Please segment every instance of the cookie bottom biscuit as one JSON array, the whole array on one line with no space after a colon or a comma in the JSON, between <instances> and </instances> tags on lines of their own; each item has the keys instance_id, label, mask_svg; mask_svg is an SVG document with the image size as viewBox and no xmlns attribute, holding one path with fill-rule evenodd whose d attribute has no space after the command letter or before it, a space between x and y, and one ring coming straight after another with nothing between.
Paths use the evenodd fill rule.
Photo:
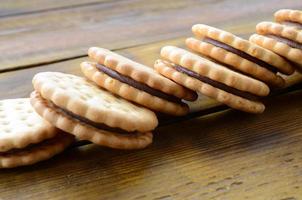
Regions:
<instances>
[{"instance_id":1,"label":"cookie bottom biscuit","mask_svg":"<svg viewBox=\"0 0 302 200\"><path fill-rule=\"evenodd\" d=\"M26 147L22 149L12 149L6 152L0 152L0 168L11 168L21 166L29 165L48 159L61 152L67 147L74 141L74 136L71 135L66 133L58 133L55 137L46 140L39 143L33 144Z\"/></svg>"},{"instance_id":2,"label":"cookie bottom biscuit","mask_svg":"<svg viewBox=\"0 0 302 200\"><path fill-rule=\"evenodd\" d=\"M37 92L33 92L31 95L31 103L37 113L50 123L58 128L74 135L81 140L87 140L99 145L120 149L138 149L143 148L147 146L152 143L153 136L151 132L141 133L137 132L131 133L118 133L111 131L103 130L96 127L88 123L88 121L80 118L76 119L75 116L70 116L70 115L41 97L41 95Z\"/></svg>"}]
</instances>

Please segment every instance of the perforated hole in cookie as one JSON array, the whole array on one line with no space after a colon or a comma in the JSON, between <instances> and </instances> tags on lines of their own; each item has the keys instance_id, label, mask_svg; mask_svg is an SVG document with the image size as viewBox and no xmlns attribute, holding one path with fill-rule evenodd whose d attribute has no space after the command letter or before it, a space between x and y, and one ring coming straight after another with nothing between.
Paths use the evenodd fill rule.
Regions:
<instances>
[{"instance_id":1,"label":"perforated hole in cookie","mask_svg":"<svg viewBox=\"0 0 302 200\"><path fill-rule=\"evenodd\" d=\"M17 106L16 105L15 110L19 111L23 109L23 107L21 106Z\"/></svg>"},{"instance_id":2,"label":"perforated hole in cookie","mask_svg":"<svg viewBox=\"0 0 302 200\"><path fill-rule=\"evenodd\" d=\"M120 111L121 110L125 112L130 112L132 111L125 107L120 107Z\"/></svg>"},{"instance_id":3,"label":"perforated hole in cookie","mask_svg":"<svg viewBox=\"0 0 302 200\"><path fill-rule=\"evenodd\" d=\"M74 89L78 90L82 90L81 84L80 86L78 82L77 85L72 86L74 87Z\"/></svg>"},{"instance_id":4,"label":"perforated hole in cookie","mask_svg":"<svg viewBox=\"0 0 302 200\"><path fill-rule=\"evenodd\" d=\"M93 95L89 94L90 93L85 93L85 96L88 98L93 98Z\"/></svg>"},{"instance_id":5,"label":"perforated hole in cookie","mask_svg":"<svg viewBox=\"0 0 302 200\"><path fill-rule=\"evenodd\" d=\"M102 104L103 107L110 109L112 107L110 105L106 104Z\"/></svg>"},{"instance_id":6,"label":"perforated hole in cookie","mask_svg":"<svg viewBox=\"0 0 302 200\"><path fill-rule=\"evenodd\" d=\"M33 113L33 110L32 109L28 109L26 112L29 114Z\"/></svg>"},{"instance_id":7,"label":"perforated hole in cookie","mask_svg":"<svg viewBox=\"0 0 302 200\"><path fill-rule=\"evenodd\" d=\"M22 105L26 102L21 100L17 102L17 104Z\"/></svg>"},{"instance_id":8,"label":"perforated hole in cookie","mask_svg":"<svg viewBox=\"0 0 302 200\"><path fill-rule=\"evenodd\" d=\"M11 131L12 130L7 128L5 129L4 130L5 133L10 133Z\"/></svg>"},{"instance_id":9,"label":"perforated hole in cookie","mask_svg":"<svg viewBox=\"0 0 302 200\"><path fill-rule=\"evenodd\" d=\"M29 122L26 123L28 127L33 127L35 125L33 123Z\"/></svg>"},{"instance_id":10,"label":"perforated hole in cookie","mask_svg":"<svg viewBox=\"0 0 302 200\"><path fill-rule=\"evenodd\" d=\"M83 95L81 95L80 98L81 100L86 101L87 99L87 97Z\"/></svg>"},{"instance_id":11,"label":"perforated hole in cookie","mask_svg":"<svg viewBox=\"0 0 302 200\"><path fill-rule=\"evenodd\" d=\"M27 116L21 115L19 119L22 121L26 121L27 120Z\"/></svg>"},{"instance_id":12,"label":"perforated hole in cookie","mask_svg":"<svg viewBox=\"0 0 302 200\"><path fill-rule=\"evenodd\" d=\"M67 90L66 86L62 85L61 83L58 87L63 90Z\"/></svg>"},{"instance_id":13,"label":"perforated hole in cookie","mask_svg":"<svg viewBox=\"0 0 302 200\"><path fill-rule=\"evenodd\" d=\"M0 123L2 126L6 126L10 124L10 122L6 121L0 121Z\"/></svg>"}]
</instances>

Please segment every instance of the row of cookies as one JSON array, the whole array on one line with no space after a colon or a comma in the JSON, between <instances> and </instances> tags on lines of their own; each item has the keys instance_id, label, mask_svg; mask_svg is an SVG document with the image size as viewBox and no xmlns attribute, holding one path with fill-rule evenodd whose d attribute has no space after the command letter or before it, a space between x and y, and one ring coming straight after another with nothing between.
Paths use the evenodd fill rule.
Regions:
<instances>
[{"instance_id":1,"label":"row of cookies","mask_svg":"<svg viewBox=\"0 0 302 200\"><path fill-rule=\"evenodd\" d=\"M190 51L172 46L166 46L161 49L161 59L157 60L154 66L159 73L181 85L210 97L233 108L252 113L262 113L265 107L261 100L265 96L269 95L271 91L284 87L285 84L284 77L291 75L296 71L301 71L302 65L302 11L284 9L275 12L275 18L278 23L263 22L257 25L257 34L252 35L249 40L243 39L231 33L212 27L202 24L197 24L192 27L192 31L196 38L190 38L186 39L186 45Z\"/></svg>"},{"instance_id":2,"label":"row of cookies","mask_svg":"<svg viewBox=\"0 0 302 200\"><path fill-rule=\"evenodd\" d=\"M273 52L221 30L204 25L194 25L192 31L199 39L190 38L186 40L187 46L196 53L192 53L177 47L167 46L162 48L161 53L162 59L155 62L154 69L133 61L106 49L94 47L89 49L88 54L94 61L81 63L81 69L86 78L57 72L45 72L34 75L33 84L35 90L28 99L0 100L0 128L5 132L0 139L0 168L31 164L48 158L60 152L74 141L74 136L80 140L88 140L96 144L119 149L134 149L143 148L152 143L152 131L158 126L158 120L154 111L177 116L189 113L189 107L181 100L192 101L197 99L197 92L213 98L234 108L253 113L262 113L265 107L258 99L269 94L270 88L282 87L283 79L275 73L279 71L289 75L294 71L292 66L287 60Z\"/></svg>"}]
</instances>

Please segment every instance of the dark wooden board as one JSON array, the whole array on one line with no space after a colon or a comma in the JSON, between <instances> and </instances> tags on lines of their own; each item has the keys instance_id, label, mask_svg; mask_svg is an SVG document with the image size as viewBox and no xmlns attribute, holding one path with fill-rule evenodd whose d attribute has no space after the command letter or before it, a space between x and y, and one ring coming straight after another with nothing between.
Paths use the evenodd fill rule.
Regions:
<instances>
[{"instance_id":1,"label":"dark wooden board","mask_svg":"<svg viewBox=\"0 0 302 200\"><path fill-rule=\"evenodd\" d=\"M155 132L154 143L147 149L136 151L121 151L90 145L72 148L50 160L31 166L0 171L0 199L158 199L167 200L176 199L257 199L297 200L302 197L301 145L302 131L302 106L301 102L302 92L301 90L269 99L266 103L267 109L263 115L251 115L229 109L225 111L160 127ZM191 35L190 28L193 23L205 23L228 30L247 38L259 21L272 19L272 13L279 8L289 8L302 9L301 0L285 1L278 0L262 1L258 0L252 1L229 0L205 1L164 1L154 0L150 1L136 0L112 1L45 0L41 1L31 0L25 2L15 0L9 1L0 1L0 73L0 99L27 97L32 90L31 79L35 73L43 71L57 71L81 75L79 67L80 61L87 60L86 53L89 46L100 46L112 49L119 53L152 67L154 60L158 58L160 48L165 45L184 46L184 38ZM289 79L288 84L301 80L301 76ZM205 100L205 108L214 102Z\"/></svg>"},{"instance_id":2,"label":"dark wooden board","mask_svg":"<svg viewBox=\"0 0 302 200\"><path fill-rule=\"evenodd\" d=\"M252 115L230 110L225 112L180 123L158 129L155 133L154 144L149 148L138 151L120 151L89 145L76 149L72 149L48 161L32 166L0 171L0 198L7 199L161 199L282 199L299 199L302 195L302 178L301 174L302 152L302 127L302 106L301 102L302 92L297 92L275 98L268 102L268 107L263 115Z\"/></svg>"}]
</instances>

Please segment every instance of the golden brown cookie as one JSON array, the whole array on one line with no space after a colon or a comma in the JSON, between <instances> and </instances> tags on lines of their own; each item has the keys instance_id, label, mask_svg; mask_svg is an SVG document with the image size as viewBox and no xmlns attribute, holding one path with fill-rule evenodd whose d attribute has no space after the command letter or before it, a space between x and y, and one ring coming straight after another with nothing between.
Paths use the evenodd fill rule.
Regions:
<instances>
[{"instance_id":1,"label":"golden brown cookie","mask_svg":"<svg viewBox=\"0 0 302 200\"><path fill-rule=\"evenodd\" d=\"M152 68L148 67L119 55L106 49L94 47L91 47L88 52L89 56L98 63L86 62L82 62L81 67L82 71L87 78L93 81L98 85L108 90L113 93L122 97L128 100L144 106L153 110L173 115L185 115L188 111L188 106L180 100L183 99L191 101L196 99L197 97L196 93L187 89L164 77L155 72Z\"/></svg>"},{"instance_id":2,"label":"golden brown cookie","mask_svg":"<svg viewBox=\"0 0 302 200\"><path fill-rule=\"evenodd\" d=\"M1 130L0 139L0 168L10 168L20 166L33 164L40 161L48 159L61 152L74 141L74 136L64 133L50 124L35 113L30 104L29 99L25 98L20 99L9 99L0 101L0 132Z\"/></svg>"},{"instance_id":3,"label":"golden brown cookie","mask_svg":"<svg viewBox=\"0 0 302 200\"><path fill-rule=\"evenodd\" d=\"M294 67L301 71L302 69L302 32L291 26L270 22L262 22L257 24L256 28L257 34L253 34L250 38L250 41L254 43L270 50L276 53L285 58L292 63Z\"/></svg>"},{"instance_id":4,"label":"golden brown cookie","mask_svg":"<svg viewBox=\"0 0 302 200\"><path fill-rule=\"evenodd\" d=\"M88 140L96 144L121 149L133 149L142 148L152 143L152 136L151 131L157 126L158 122L154 113L147 109L135 105L125 100L111 94L101 89L93 83L81 77L55 72L45 72L34 75L33 84L36 91L31 94L31 104L39 115L56 127L74 135L79 139L84 140Z\"/></svg>"},{"instance_id":5,"label":"golden brown cookie","mask_svg":"<svg viewBox=\"0 0 302 200\"><path fill-rule=\"evenodd\" d=\"M274 17L275 17L275 21L281 24L293 27L300 30L302 29L302 11L298 10L282 9L275 12Z\"/></svg>"},{"instance_id":6,"label":"golden brown cookie","mask_svg":"<svg viewBox=\"0 0 302 200\"><path fill-rule=\"evenodd\" d=\"M155 64L156 71L170 79L192 90L197 91L205 95L213 98L220 102L228 105L233 108L252 113L260 113L264 111L265 107L259 100L260 97L265 96L269 94L269 89L267 85L259 81L233 71L221 65L208 60L182 49L172 46L167 46L162 48L161 53L161 57L165 60L158 60Z\"/></svg>"},{"instance_id":7,"label":"golden brown cookie","mask_svg":"<svg viewBox=\"0 0 302 200\"><path fill-rule=\"evenodd\" d=\"M280 76L276 74L278 71L287 74L292 74L294 70L292 66L284 59L280 56L268 50L243 39L230 33L216 28L201 24L197 24L192 27L192 32L200 39L188 38L186 41L187 46L191 49L220 63L227 67L262 81L274 87L281 87L284 85L284 81Z\"/></svg>"}]
</instances>

